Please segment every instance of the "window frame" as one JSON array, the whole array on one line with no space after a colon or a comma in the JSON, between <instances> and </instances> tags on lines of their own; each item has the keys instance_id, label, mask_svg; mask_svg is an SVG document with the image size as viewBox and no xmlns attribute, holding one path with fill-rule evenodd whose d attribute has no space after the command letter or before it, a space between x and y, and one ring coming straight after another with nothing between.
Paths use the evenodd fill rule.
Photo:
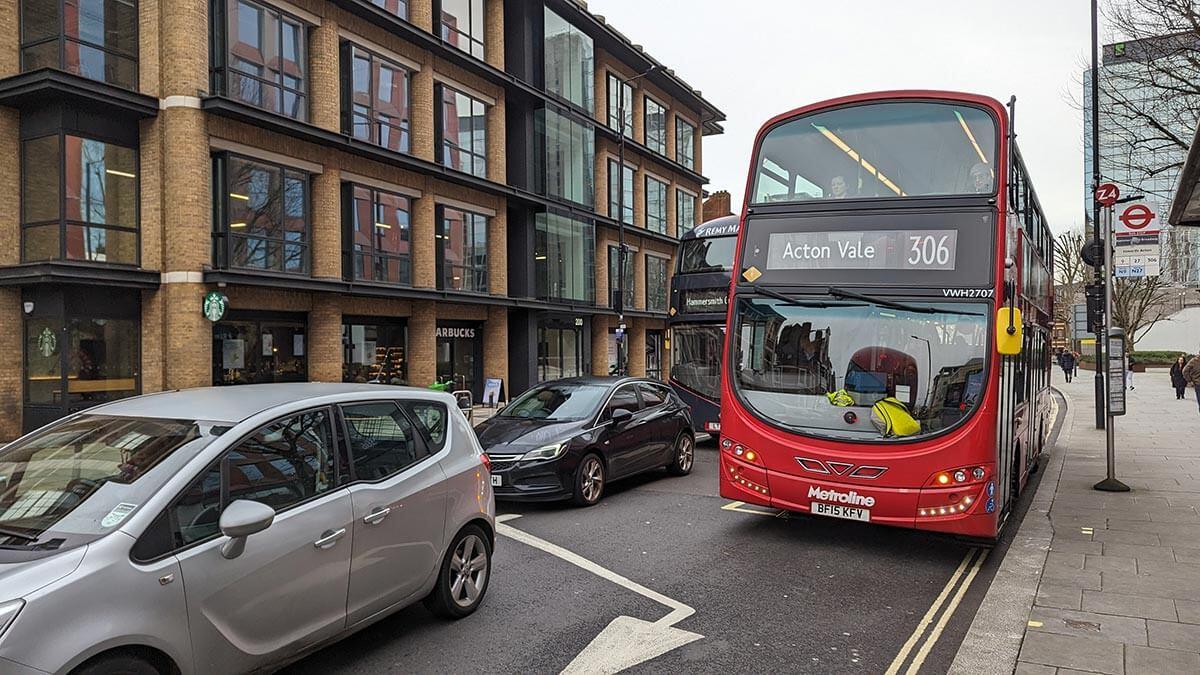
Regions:
<instances>
[{"instance_id":1,"label":"window frame","mask_svg":"<svg viewBox=\"0 0 1200 675\"><path fill-rule=\"evenodd\" d=\"M442 43L481 61L485 60L487 50L486 29L481 33L482 37L478 39L473 36L477 20L481 26L486 24L487 0L479 0L479 8L482 16L476 17L473 10L474 0L467 0L467 14L468 24L464 32L460 27L447 25L442 0L437 0L434 7L437 13L436 20L438 30L437 35ZM466 49L460 44L455 44L449 40L450 34L454 34L465 40ZM474 53L477 45L480 53Z\"/></svg>"},{"instance_id":2,"label":"window frame","mask_svg":"<svg viewBox=\"0 0 1200 675\"><path fill-rule=\"evenodd\" d=\"M412 82L415 71L408 66L349 39L342 39L339 46L340 60L341 125L342 133L354 141L365 143L388 151L412 155L412 143L413 91ZM379 98L379 83L376 74L376 62L396 72L403 74L405 106L403 115L398 124L380 122L375 101ZM354 65L359 53L366 56L368 63L368 102L366 113L358 113L355 108L359 106L354 99ZM401 143L399 149L393 149L382 143L383 134L378 132L383 125L400 134ZM356 135L355 118L365 114L369 126L367 139Z\"/></svg>"},{"instance_id":3,"label":"window frame","mask_svg":"<svg viewBox=\"0 0 1200 675\"><path fill-rule=\"evenodd\" d=\"M214 193L219 190L219 198L214 199L213 235L214 257L218 269L235 269L261 273L285 275L291 277L312 276L313 240L312 173L303 169L230 151L220 151L212 155ZM301 242L290 242L285 239L266 236L255 236L231 232L230 213L230 202L229 163L232 158L280 171L281 190L287 191L283 182L289 172L302 176L304 187L303 217L305 222L305 236ZM269 243L300 246L303 250L303 270L298 272L272 268L239 265L233 260L236 239L253 239Z\"/></svg>"},{"instance_id":4,"label":"window frame","mask_svg":"<svg viewBox=\"0 0 1200 675\"><path fill-rule=\"evenodd\" d=\"M435 251L436 285L437 290L467 293L489 294L489 275L490 263L488 230L492 216L457 206L437 204L435 221ZM483 238L484 261L481 265L453 264L446 264L446 243L449 239L449 234L446 215L447 210L463 213L466 217L464 223L471 223L472 245L478 232L475 228L482 227ZM453 280L453 272L457 269L462 270L462 274L482 275L482 284L469 288L454 289L450 284ZM482 223L478 224L474 222L474 218L482 218Z\"/></svg>"},{"instance_id":5,"label":"window frame","mask_svg":"<svg viewBox=\"0 0 1200 675\"><path fill-rule=\"evenodd\" d=\"M680 236L684 233L690 231L696 227L695 217L699 209L697 209L698 196L681 187L675 187L675 218L676 236ZM684 222L681 218L682 209L679 207L686 201L690 201L692 217L689 222Z\"/></svg>"},{"instance_id":6,"label":"window frame","mask_svg":"<svg viewBox=\"0 0 1200 675\"><path fill-rule=\"evenodd\" d=\"M312 71L310 50L308 46L312 25L297 15L261 0L211 0L211 29L213 37L211 44L210 80L212 89L225 97L264 112L310 124L312 95L311 88ZM277 82L236 69L231 64L232 52L230 2L246 3L273 17L277 24L276 39L276 49L282 52L284 28L289 22L299 29L299 38L296 42L298 61L303 67L301 88L290 87L285 84L287 75L281 65ZM279 112L231 94L230 81L234 75L256 82L261 86L277 88L280 97ZM301 103L299 114L295 116L288 113L284 102L286 93L297 95ZM284 57L281 53L277 56L282 64Z\"/></svg>"},{"instance_id":7,"label":"window frame","mask_svg":"<svg viewBox=\"0 0 1200 675\"><path fill-rule=\"evenodd\" d=\"M293 510L298 507L332 495L346 488L349 483L343 479L344 458L348 456L348 446L340 432L336 420L337 404L327 404L285 413L251 429L226 445L215 458L196 471L159 512L131 547L130 559L139 564L149 564L212 542L224 536L219 529L213 534L181 546L174 546L174 529L170 513L179 503L189 488L198 480L216 468L220 469L220 507L217 519L231 503L229 491L230 470L228 456L250 438L272 425L301 415L324 410L326 414L333 458L334 478L331 488L276 511L276 516ZM154 557L145 559L136 558L133 552L145 537L155 534L154 529L165 526L172 547Z\"/></svg>"},{"instance_id":8,"label":"window frame","mask_svg":"<svg viewBox=\"0 0 1200 675\"><path fill-rule=\"evenodd\" d=\"M630 140L634 140L634 115L633 104L634 86L609 69L606 73L606 124L608 128L619 134L621 130L618 126L621 122L616 119L620 112L615 103L619 104L620 100L614 96L614 85L619 87L621 94L628 93L628 102L625 108L624 113L627 119L627 124L625 130L625 137Z\"/></svg>"},{"instance_id":9,"label":"window frame","mask_svg":"<svg viewBox=\"0 0 1200 675\"><path fill-rule=\"evenodd\" d=\"M71 262L89 265L141 268L141 183L140 146L130 146L93 135L86 135L61 128L51 133L20 139L18 163L20 171L18 182L18 198L19 258L22 263L53 262ZM95 223L67 218L67 193L66 184L67 162L67 136L86 141L92 141L122 148L132 151L136 184L134 191L134 225L130 226ZM57 141L57 214L55 218L29 221L25 220L26 198L27 158L26 143L54 137ZM67 227L94 228L134 234L135 240L135 256L132 262L114 262L67 258ZM27 230L46 226L57 226L58 248L57 255L49 260L26 260Z\"/></svg>"},{"instance_id":10,"label":"window frame","mask_svg":"<svg viewBox=\"0 0 1200 675\"><path fill-rule=\"evenodd\" d=\"M611 219L619 221L621 220L616 213L619 209L617 190L624 190L625 172L618 172L618 160L609 156L606 165L606 178L608 186L608 214ZM628 219L624 221L626 225L631 226L635 224L636 203L636 179L637 167L626 162L624 168L629 177L628 191L623 206ZM620 187L616 186L619 181L621 183ZM623 175L616 176L617 172Z\"/></svg>"},{"instance_id":11,"label":"window frame","mask_svg":"<svg viewBox=\"0 0 1200 675\"><path fill-rule=\"evenodd\" d=\"M415 469L445 450L445 445L435 452L427 436L427 431L423 425L414 420L398 399L365 399L367 400L340 402L333 405L337 408L341 437L344 441L344 449L349 476L344 485L365 484L377 484L392 480ZM385 476L375 479L360 478L357 474L355 459L355 451L350 439L349 424L345 411L346 407L365 405L377 405L383 403L392 404L401 415L412 427L416 441L425 454L417 460L394 471Z\"/></svg>"},{"instance_id":12,"label":"window frame","mask_svg":"<svg viewBox=\"0 0 1200 675\"><path fill-rule=\"evenodd\" d=\"M408 22L409 20L409 0L396 0L399 6L404 9L402 13L394 12L386 8L386 0L368 0L369 2L388 14L396 17L401 20Z\"/></svg>"},{"instance_id":13,"label":"window frame","mask_svg":"<svg viewBox=\"0 0 1200 675\"><path fill-rule=\"evenodd\" d=\"M636 292L636 271L635 258L637 251L626 246L625 261L628 272L625 289L623 288L623 308L626 312L635 308ZM614 282L612 272L615 267L619 273L624 273L621 269L620 246L616 244L608 244L608 307L615 308L616 286Z\"/></svg>"},{"instance_id":14,"label":"window frame","mask_svg":"<svg viewBox=\"0 0 1200 675\"><path fill-rule=\"evenodd\" d=\"M540 300L554 303L575 304L594 304L596 299L595 257L596 253L596 227L594 222L554 211L548 210L534 215L533 223L534 239L533 256L534 294ZM563 219L570 222L573 231L569 237L561 237L554 231L555 244L564 239L571 241L582 240L582 246L585 250L583 258L572 265L550 261L552 229L561 229ZM574 274L577 270L582 272L584 289L583 298L570 297L566 292L556 294L550 291L553 280L557 277L565 278ZM540 253L547 259L538 260L539 234L541 238L540 245L545 248ZM562 274L554 275L556 267ZM543 283L546 293L541 291ZM560 221L552 224L551 219Z\"/></svg>"},{"instance_id":15,"label":"window frame","mask_svg":"<svg viewBox=\"0 0 1200 675\"><path fill-rule=\"evenodd\" d=\"M649 173L645 173L643 205L645 214L644 228L649 231L666 235L668 227L668 203L670 188L670 184L655 177ZM651 202L651 183L661 186L661 196L660 203L661 215L657 214L652 215L650 206Z\"/></svg>"},{"instance_id":16,"label":"window frame","mask_svg":"<svg viewBox=\"0 0 1200 675\"><path fill-rule=\"evenodd\" d=\"M665 387L650 381L639 381L636 383L638 390L638 394L642 404L642 410L651 410L668 405L672 399L670 394ZM654 405L649 405L643 393L643 389L650 389L656 394L662 398L662 402Z\"/></svg>"},{"instance_id":17,"label":"window frame","mask_svg":"<svg viewBox=\"0 0 1200 675\"><path fill-rule=\"evenodd\" d=\"M610 407L613 400L620 391L627 388L631 389L637 402L637 409L630 412L634 415L638 415L646 409L637 385L640 381L633 381L622 384L615 388L609 394L599 413L599 420L601 424L612 423L612 410Z\"/></svg>"},{"instance_id":18,"label":"window frame","mask_svg":"<svg viewBox=\"0 0 1200 675\"><path fill-rule=\"evenodd\" d=\"M400 287L412 287L412 226L413 196L352 181L344 181L342 225L343 229L343 278L352 281L362 281ZM376 230L375 223L380 222L379 216L382 205L379 199L380 195L403 198L407 204L406 212L408 216L407 241L409 248L409 254L396 254L383 251L378 245L378 237L373 235L370 251L360 251L355 248L355 220L358 216L356 190L368 191L372 216L372 230ZM360 255L368 257L372 260L372 271L377 270L381 259L385 261L398 261L402 279L398 282L378 279L376 275L359 275L357 260ZM407 282L404 272L407 268Z\"/></svg>"},{"instance_id":19,"label":"window frame","mask_svg":"<svg viewBox=\"0 0 1200 675\"><path fill-rule=\"evenodd\" d=\"M88 80L96 81L126 90L136 91L140 90L140 4L139 0L124 0L133 4L133 52L127 53L85 40L81 37L77 39L67 36L64 21L66 0L53 0L56 4L58 21L57 30L54 35L26 41L24 37L25 18L24 13L25 1L20 0L16 1L17 22L17 37L18 73L34 72L24 66L24 56L27 49L50 43L57 43L57 64L54 69L68 72ZM109 56L127 60L133 65L132 82L127 86L106 79L96 80L81 73L75 73L65 67L65 54L67 42L98 50Z\"/></svg>"},{"instance_id":20,"label":"window frame","mask_svg":"<svg viewBox=\"0 0 1200 675\"><path fill-rule=\"evenodd\" d=\"M643 117L643 145L652 152L663 157L667 156L667 143L668 137L667 126L668 107L658 101L649 94L644 94ZM661 143L656 137L656 142L652 143L650 118L652 114L651 109L652 105L660 110L662 118L661 129Z\"/></svg>"},{"instance_id":21,"label":"window frame","mask_svg":"<svg viewBox=\"0 0 1200 675\"><path fill-rule=\"evenodd\" d=\"M646 311L667 313L670 303L670 277L671 263L670 258L650 252L646 252L644 257L646 262L644 266L646 297ZM652 307L651 298L651 291L654 287L651 283L650 275L651 261L655 264L661 264L663 272L662 297L661 308L657 303Z\"/></svg>"},{"instance_id":22,"label":"window frame","mask_svg":"<svg viewBox=\"0 0 1200 675\"><path fill-rule=\"evenodd\" d=\"M685 168L691 171L695 171L695 161L696 139L698 130L697 126L677 114L675 116L675 161ZM689 142L685 143L681 143L681 132L684 128L691 131L691 137ZM686 147L687 149L686 153L681 150Z\"/></svg>"},{"instance_id":23,"label":"window frame","mask_svg":"<svg viewBox=\"0 0 1200 675\"><path fill-rule=\"evenodd\" d=\"M439 114L435 114L435 145L438 150L438 163L450 169L484 179L488 178L488 140L487 117L490 106L486 100L444 82L438 82L435 86L435 99ZM472 122L470 132L473 146L476 131L482 134L483 152L475 152L473 148L460 145L457 139L453 140L446 134L446 124L448 120L448 109L446 105L447 94L465 97L473 109L476 103L482 108L481 124L478 129ZM470 168L457 168L451 165L451 158L456 153L465 153L470 160ZM476 119L472 113L471 120Z\"/></svg>"}]
</instances>

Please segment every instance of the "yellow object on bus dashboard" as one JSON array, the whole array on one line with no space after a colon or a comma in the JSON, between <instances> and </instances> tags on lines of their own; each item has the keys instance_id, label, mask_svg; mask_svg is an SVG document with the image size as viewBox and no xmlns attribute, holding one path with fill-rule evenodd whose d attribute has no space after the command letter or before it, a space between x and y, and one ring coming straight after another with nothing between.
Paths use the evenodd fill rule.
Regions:
<instances>
[{"instance_id":1,"label":"yellow object on bus dashboard","mask_svg":"<svg viewBox=\"0 0 1200 675\"><path fill-rule=\"evenodd\" d=\"M997 353L1007 356L1016 355L1021 352L1023 341L1023 328L1021 311L1014 307L1002 307L997 311L996 330Z\"/></svg>"}]
</instances>

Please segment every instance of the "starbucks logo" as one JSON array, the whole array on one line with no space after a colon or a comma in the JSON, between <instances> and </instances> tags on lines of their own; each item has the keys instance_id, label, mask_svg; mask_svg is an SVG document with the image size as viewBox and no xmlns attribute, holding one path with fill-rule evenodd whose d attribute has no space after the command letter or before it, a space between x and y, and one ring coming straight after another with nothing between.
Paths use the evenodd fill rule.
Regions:
<instances>
[{"instance_id":1,"label":"starbucks logo","mask_svg":"<svg viewBox=\"0 0 1200 675\"><path fill-rule=\"evenodd\" d=\"M50 327L45 327L38 337L38 351L44 357L52 357L57 351L57 337L54 331Z\"/></svg>"},{"instance_id":2,"label":"starbucks logo","mask_svg":"<svg viewBox=\"0 0 1200 675\"><path fill-rule=\"evenodd\" d=\"M202 312L205 317L212 322L217 322L223 317L226 311L228 303L227 296L220 292L214 291L206 294L203 301Z\"/></svg>"}]
</instances>

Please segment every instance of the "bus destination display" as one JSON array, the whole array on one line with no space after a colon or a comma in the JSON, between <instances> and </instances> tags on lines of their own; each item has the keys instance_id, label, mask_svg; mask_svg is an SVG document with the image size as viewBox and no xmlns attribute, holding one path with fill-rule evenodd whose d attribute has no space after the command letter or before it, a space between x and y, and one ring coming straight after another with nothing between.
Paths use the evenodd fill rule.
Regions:
<instances>
[{"instance_id":1,"label":"bus destination display","mask_svg":"<svg viewBox=\"0 0 1200 675\"><path fill-rule=\"evenodd\" d=\"M957 230L875 230L871 231L841 231L773 233L769 235L766 268L770 270L814 269L913 270L955 270L957 251Z\"/></svg>"}]
</instances>

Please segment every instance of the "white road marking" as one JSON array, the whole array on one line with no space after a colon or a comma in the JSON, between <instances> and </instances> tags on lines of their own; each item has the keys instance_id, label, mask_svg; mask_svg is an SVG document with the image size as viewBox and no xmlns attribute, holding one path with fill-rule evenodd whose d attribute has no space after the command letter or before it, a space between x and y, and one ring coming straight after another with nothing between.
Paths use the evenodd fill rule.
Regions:
<instances>
[{"instance_id":1,"label":"white road marking","mask_svg":"<svg viewBox=\"0 0 1200 675\"><path fill-rule=\"evenodd\" d=\"M764 516L780 518L788 518L788 512L783 510L769 511L758 510L757 508L745 508L748 506L745 502L739 501L735 501L724 505L720 509L725 510Z\"/></svg>"},{"instance_id":2,"label":"white road marking","mask_svg":"<svg viewBox=\"0 0 1200 675\"><path fill-rule=\"evenodd\" d=\"M548 553L593 574L665 606L671 610L667 615L653 622L626 616L617 617L564 669L563 674L588 673L617 673L702 638L702 635L674 628L674 624L694 614L695 610L689 606L646 587L564 548L506 524L521 514L504 514L496 518L497 533Z\"/></svg>"}]
</instances>

